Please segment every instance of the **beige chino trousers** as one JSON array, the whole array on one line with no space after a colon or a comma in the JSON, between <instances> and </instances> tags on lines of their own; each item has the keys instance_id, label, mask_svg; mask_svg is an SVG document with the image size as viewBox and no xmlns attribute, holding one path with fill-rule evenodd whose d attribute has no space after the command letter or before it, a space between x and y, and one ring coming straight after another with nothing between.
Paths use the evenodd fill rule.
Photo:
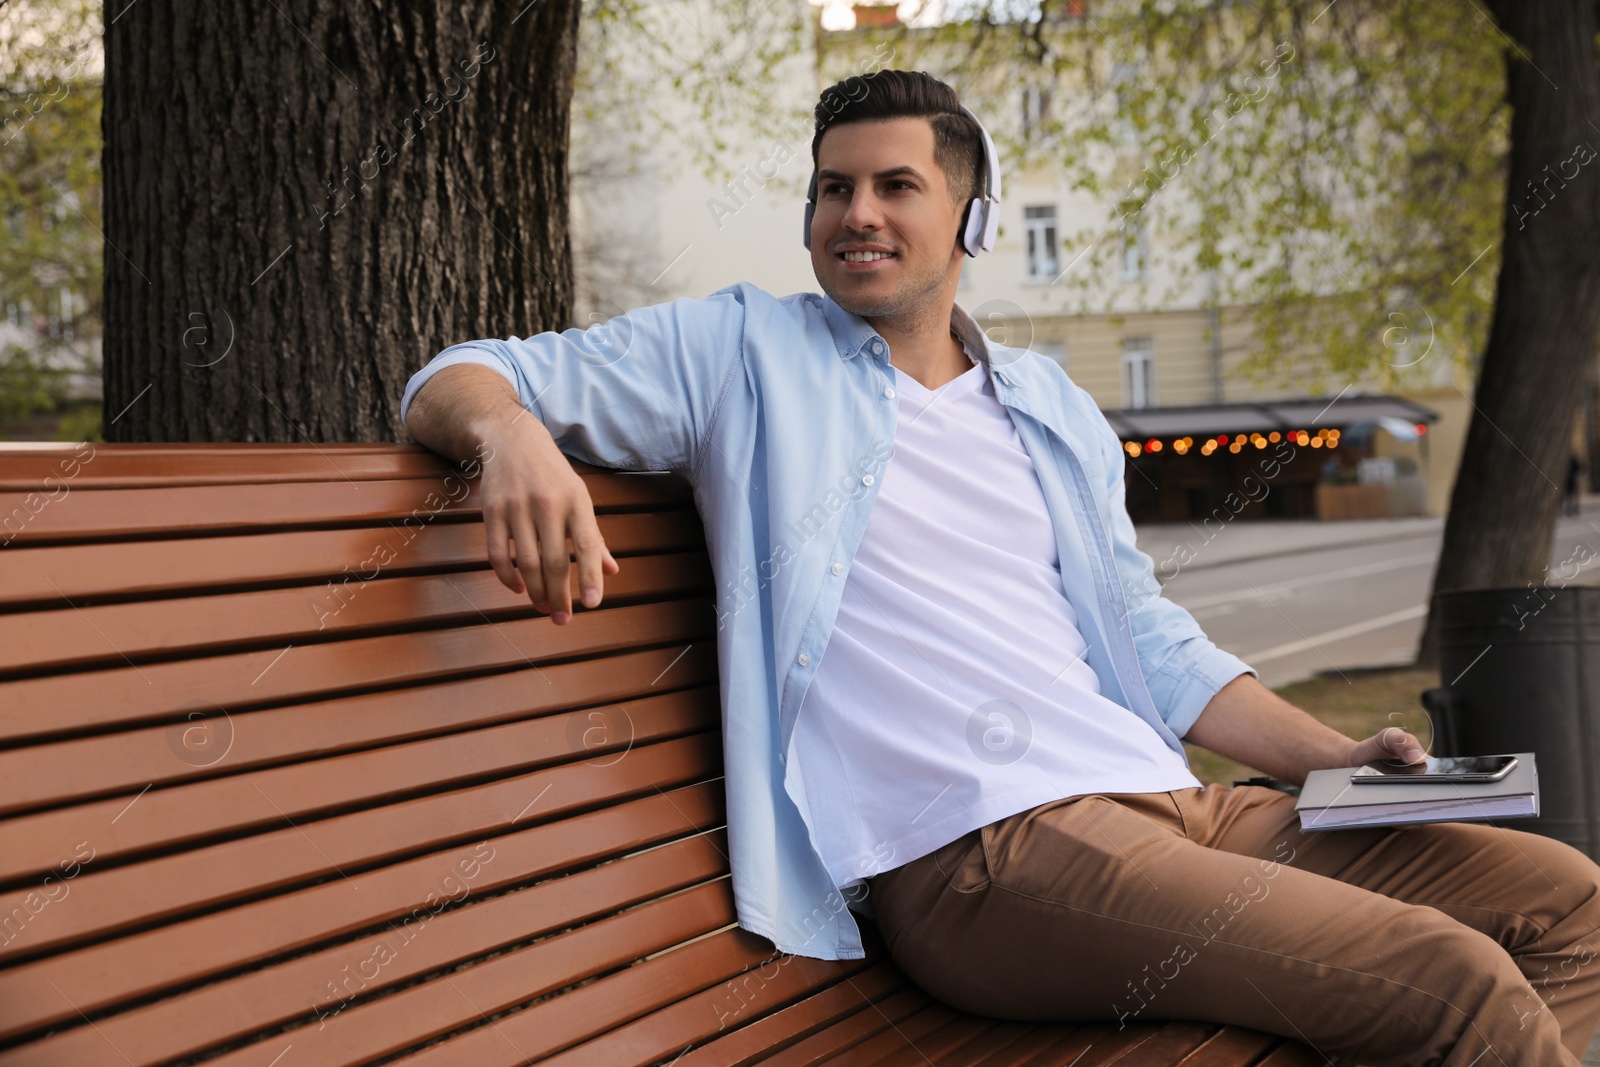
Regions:
<instances>
[{"instance_id":1,"label":"beige chino trousers","mask_svg":"<svg viewBox=\"0 0 1600 1067\"><path fill-rule=\"evenodd\" d=\"M1267 787L1209 785L1156 793L1095 794L1052 801L999 820L867 881L877 922L896 964L930 995L962 1010L1007 1020L1136 1022L1171 1019L1228 1023L1299 1039L1327 1056L1367 1067L1577 1067L1600 1018L1600 866L1564 842L1498 824L1460 822L1302 833L1292 796Z\"/></svg>"}]
</instances>

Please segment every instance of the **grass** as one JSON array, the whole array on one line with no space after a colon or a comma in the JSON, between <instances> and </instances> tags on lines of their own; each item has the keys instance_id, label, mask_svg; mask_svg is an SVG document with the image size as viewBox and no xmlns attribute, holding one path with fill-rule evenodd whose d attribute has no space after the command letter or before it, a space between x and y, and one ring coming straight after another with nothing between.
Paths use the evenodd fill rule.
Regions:
<instances>
[{"instance_id":1,"label":"grass","mask_svg":"<svg viewBox=\"0 0 1600 1067\"><path fill-rule=\"evenodd\" d=\"M1278 695L1331 727L1357 740L1372 736L1388 726L1398 726L1415 734L1427 750L1432 750L1432 731L1428 716L1420 702L1421 691L1439 684L1437 672L1404 667L1369 670L1346 670L1341 673L1326 672L1311 679L1275 689ZM1238 763L1201 748L1185 744L1193 774L1204 784L1225 783L1266 773Z\"/></svg>"}]
</instances>

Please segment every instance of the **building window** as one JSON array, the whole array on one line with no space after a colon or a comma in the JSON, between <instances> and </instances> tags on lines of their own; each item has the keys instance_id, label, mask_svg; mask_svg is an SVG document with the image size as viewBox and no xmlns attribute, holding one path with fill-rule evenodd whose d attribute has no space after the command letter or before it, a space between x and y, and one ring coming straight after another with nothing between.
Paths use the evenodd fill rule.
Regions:
<instances>
[{"instance_id":1,"label":"building window","mask_svg":"<svg viewBox=\"0 0 1600 1067\"><path fill-rule=\"evenodd\" d=\"M961 267L958 282L958 289L970 289L972 282L972 275L971 271L972 257L968 256L964 256L961 262Z\"/></svg>"},{"instance_id":2,"label":"building window","mask_svg":"<svg viewBox=\"0 0 1600 1067\"><path fill-rule=\"evenodd\" d=\"M1030 86L1021 89L1021 108L1022 130L1025 138L1034 135L1044 123L1048 121L1050 104L1050 89Z\"/></svg>"},{"instance_id":3,"label":"building window","mask_svg":"<svg viewBox=\"0 0 1600 1067\"><path fill-rule=\"evenodd\" d=\"M1130 222L1125 217L1119 225L1119 235L1121 243L1120 266L1121 279L1127 282L1146 278L1148 241L1147 230L1143 222Z\"/></svg>"},{"instance_id":4,"label":"building window","mask_svg":"<svg viewBox=\"0 0 1600 1067\"><path fill-rule=\"evenodd\" d=\"M1115 112L1111 126L1113 137L1120 145L1133 145L1139 138L1132 116L1134 99L1137 88L1135 82L1143 76L1136 64L1124 61L1114 64L1111 74L1111 85L1114 91Z\"/></svg>"},{"instance_id":5,"label":"building window","mask_svg":"<svg viewBox=\"0 0 1600 1067\"><path fill-rule=\"evenodd\" d=\"M1056 216L1055 206L1025 206L1027 270L1028 279L1036 281L1049 281L1054 279L1058 272Z\"/></svg>"},{"instance_id":6,"label":"building window","mask_svg":"<svg viewBox=\"0 0 1600 1067\"><path fill-rule=\"evenodd\" d=\"M1145 337L1124 338L1122 359L1123 375L1123 402L1125 408L1143 408L1155 405L1155 382L1153 338Z\"/></svg>"}]
</instances>

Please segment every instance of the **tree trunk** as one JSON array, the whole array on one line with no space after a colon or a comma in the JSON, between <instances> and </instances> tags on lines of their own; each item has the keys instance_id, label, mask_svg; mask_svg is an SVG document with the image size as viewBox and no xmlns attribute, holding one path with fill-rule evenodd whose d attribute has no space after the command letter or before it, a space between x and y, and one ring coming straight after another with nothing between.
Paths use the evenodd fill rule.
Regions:
<instances>
[{"instance_id":1,"label":"tree trunk","mask_svg":"<svg viewBox=\"0 0 1600 1067\"><path fill-rule=\"evenodd\" d=\"M1600 326L1600 133L1588 120L1600 113L1600 74L1595 47L1596 15L1593 0L1497 0L1489 5L1500 27L1520 48L1508 48L1508 98L1512 111L1507 204L1494 314L1484 353L1464 452L1452 493L1433 590L1557 584L1563 579L1546 572L1571 439ZM1430 613L1416 662L1419 667L1438 668L1437 619Z\"/></svg>"},{"instance_id":2,"label":"tree trunk","mask_svg":"<svg viewBox=\"0 0 1600 1067\"><path fill-rule=\"evenodd\" d=\"M408 376L441 349L464 340L569 326L573 296L567 217L567 144L580 0L469 4L340 4L325 0L282 0L264 5L116 0L107 7L103 172L105 232L104 437L109 441L375 441L404 439L397 406Z\"/></svg>"}]
</instances>

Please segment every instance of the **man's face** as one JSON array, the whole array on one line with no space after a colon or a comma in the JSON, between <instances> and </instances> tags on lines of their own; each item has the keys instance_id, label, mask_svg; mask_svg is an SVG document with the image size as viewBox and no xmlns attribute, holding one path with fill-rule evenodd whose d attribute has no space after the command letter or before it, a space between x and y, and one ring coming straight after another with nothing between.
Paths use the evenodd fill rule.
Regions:
<instances>
[{"instance_id":1,"label":"man's face","mask_svg":"<svg viewBox=\"0 0 1600 1067\"><path fill-rule=\"evenodd\" d=\"M811 256L818 283L841 307L867 319L903 314L936 301L946 284L953 291L963 253L955 243L963 207L952 203L945 174L934 160L934 132L926 118L909 117L843 124L826 130L819 145L817 198L811 231Z\"/></svg>"}]
</instances>

